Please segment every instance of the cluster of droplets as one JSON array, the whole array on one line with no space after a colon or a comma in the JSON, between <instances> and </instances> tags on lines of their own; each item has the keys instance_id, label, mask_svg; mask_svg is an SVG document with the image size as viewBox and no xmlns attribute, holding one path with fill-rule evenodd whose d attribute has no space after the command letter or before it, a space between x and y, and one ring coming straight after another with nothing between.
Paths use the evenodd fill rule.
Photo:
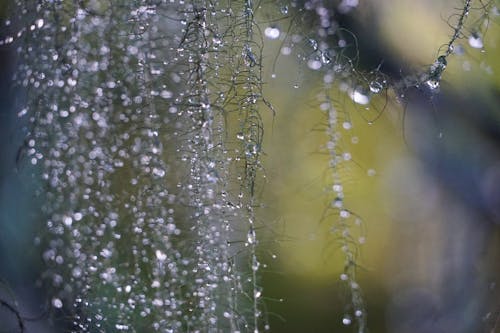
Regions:
<instances>
[{"instance_id":1,"label":"cluster of droplets","mask_svg":"<svg viewBox=\"0 0 500 333\"><path fill-rule=\"evenodd\" d=\"M306 64L309 69L316 71L335 68L336 72L340 73L344 71L345 60L343 52L349 45L338 24L333 18L336 12L341 12L341 8L355 8L354 1L344 1L341 3L329 3L316 0L314 1L308 1L300 5L293 1L284 13L286 18L293 8L294 15L300 14L301 24L305 24L313 26L314 30L305 34L300 31L294 31L294 22L286 34L281 32L277 26L273 24L265 28L265 36L270 39L275 39L280 38L282 42L280 53L285 56L293 55L301 62ZM296 84L297 89L300 84Z\"/></svg>"},{"instance_id":2,"label":"cluster of droplets","mask_svg":"<svg viewBox=\"0 0 500 333\"><path fill-rule=\"evenodd\" d=\"M498 10L493 1L478 4L476 7L473 0L465 0L460 10L460 12L449 17L448 25L454 30L448 42L441 47L437 59L430 65L428 69L417 75L405 77L399 81L392 83L395 90L405 89L411 87L424 87L431 92L438 93L441 85L442 76L448 64L448 57L452 55L462 56L465 52L465 48L462 42L465 38L467 46L485 53L483 36L489 25L491 20L498 16ZM463 69L469 71L471 66L470 62L466 60L463 63ZM491 74L491 68L485 70Z\"/></svg>"},{"instance_id":3,"label":"cluster of droplets","mask_svg":"<svg viewBox=\"0 0 500 333\"><path fill-rule=\"evenodd\" d=\"M185 105L183 117L194 134L189 140L178 143L177 151L184 151L185 158L190 161L189 178L186 183L189 193L189 205L194 208L189 219L193 221L192 229L200 240L195 243L195 250L193 258L197 263L198 268L192 277L197 284L193 296L196 303L194 313L201 309L211 309L206 313L198 313L196 327L206 327L211 331L217 331L225 326L220 324L225 320L227 329L234 331L245 325L238 316L238 293L242 292L240 276L237 269L231 261L228 244L233 226L230 219L240 216L237 210L228 205L225 196L228 179L226 172L228 163L225 159L222 121L222 115L215 112L222 106L209 90L210 78L219 76L220 59L216 56L210 57L208 52L221 50L224 46L219 36L219 23L216 23L218 9L211 4L202 1L188 6L183 20L182 36L177 51L179 62L186 67L184 73L187 88L179 98L180 105Z\"/></svg>"},{"instance_id":4,"label":"cluster of droplets","mask_svg":"<svg viewBox=\"0 0 500 333\"><path fill-rule=\"evenodd\" d=\"M374 109L376 113L375 116L365 116L361 114L364 119L370 123L380 116L380 113L384 111L385 105L381 107L372 102L377 96L384 96L380 99L385 100L386 96L383 95L389 87L388 78L378 70L374 70L365 74L357 73L352 77L343 81L340 85L340 90L346 92L351 100L356 104L365 108L367 112L370 108Z\"/></svg>"},{"instance_id":5,"label":"cluster of droplets","mask_svg":"<svg viewBox=\"0 0 500 333\"><path fill-rule=\"evenodd\" d=\"M341 322L347 326L351 325L354 317L358 332L364 332L366 328L366 317L364 313L364 302L360 287L357 282L356 273L357 265L357 254L359 246L365 242L365 238L361 219L346 206L344 186L342 180L342 173L352 162L350 153L342 149L342 134L348 134L352 129L352 124L348 117L343 117L341 112L337 110L335 103L330 96L331 84L325 84L325 90L319 97L321 111L326 114L327 124L326 132L328 139L326 149L330 157L329 162L330 178L332 182L327 192L330 199L330 208L333 212L331 216L331 232L338 241L344 257L344 270L339 279L346 285L347 294L346 312Z\"/></svg>"},{"instance_id":6,"label":"cluster of droplets","mask_svg":"<svg viewBox=\"0 0 500 333\"><path fill-rule=\"evenodd\" d=\"M39 166L46 186L38 193L44 197L45 233L39 241L47 268L43 276L53 295L51 303L55 312L64 309L74 312L74 331L161 331L258 332L261 325L260 300L263 293L256 280L260 265L256 252L258 242L255 219L257 176L259 170L263 128L256 104L263 100L261 86L261 46L253 41L254 5L250 0L238 8L212 1L197 0L187 4L182 1L153 5L146 1L114 7L112 2L91 3L85 8L77 4L47 3L27 8L24 2L16 5L37 17L30 32L18 34L20 64L14 81L28 96L17 115L29 118L31 131L21 152L31 164ZM237 27L234 35L223 35L230 27Z\"/></svg>"},{"instance_id":7,"label":"cluster of droplets","mask_svg":"<svg viewBox=\"0 0 500 333\"><path fill-rule=\"evenodd\" d=\"M334 80L341 83L339 87L341 91L345 92L354 103L366 107L370 105L374 96L383 94L389 87L388 78L377 69L367 73L359 72L355 65L357 58L356 39L351 33L340 26L337 20L337 16L345 15L353 10L359 5L359 1L339 1L329 2L318 0L304 2L303 6L292 1L292 8L301 14L300 19L302 24L306 24L314 27L306 34L293 30L293 24L287 34L281 33L279 29L272 24L265 29L265 36L270 39L280 38L282 42L280 53L286 56L295 55L299 62L304 63L309 70L323 73L328 72L326 79L330 84ZM293 88L299 88L301 83L294 83ZM382 109L377 111L381 113Z\"/></svg>"},{"instance_id":8,"label":"cluster of droplets","mask_svg":"<svg viewBox=\"0 0 500 333\"><path fill-rule=\"evenodd\" d=\"M20 29L16 30L12 21L8 19L3 22L2 30L8 32L4 36L0 36L0 46L9 45L16 41L16 40L22 38L26 34L42 28L46 24L43 18L38 17L32 20L30 24L26 26L22 26ZM24 15L28 13L27 9L22 11Z\"/></svg>"},{"instance_id":9,"label":"cluster of droplets","mask_svg":"<svg viewBox=\"0 0 500 333\"><path fill-rule=\"evenodd\" d=\"M357 143L357 138L350 135L353 125L348 114L340 108L333 96L333 89L338 89L348 95L354 103L365 106L369 105L373 96L381 94L387 87L386 77L377 70L363 75L355 70L353 59L349 58L350 48L354 47L353 41L348 41L349 35L342 30L335 19L335 15L348 13L358 5L358 1L348 1L330 2L318 0L304 3L305 13L313 27L307 36L296 33L284 37L284 43L280 53L287 55L296 52L299 61L305 63L309 69L321 75L323 88L318 97L319 108L325 115L327 143L324 148L329 156L329 185L326 191L331 214L327 214L332 234L343 254L344 268L340 280L347 290L345 315L340 319L343 325L356 327L357 332L366 332L366 318L362 294L356 278L357 264L357 254L360 245L366 242L361 219L346 206L343 176L352 165L352 156L346 149L346 138L351 138L353 144Z\"/></svg>"},{"instance_id":10,"label":"cluster of droplets","mask_svg":"<svg viewBox=\"0 0 500 333\"><path fill-rule=\"evenodd\" d=\"M235 113L238 130L236 134L235 151L239 153L236 157L238 169L244 171L237 175L239 187L238 205L244 208L247 218L247 235L245 245L249 250L250 254L249 260L251 272L247 280L250 287L251 292L248 296L253 309L253 320L252 324L255 333L259 331L259 324L262 320L262 314L259 307L262 295L262 289L258 284L260 264L257 254L258 239L256 234L257 222L256 212L257 202L256 197L259 184L258 176L261 169L262 142L264 133L264 127L260 112L259 102L267 105L272 112L274 111L271 105L265 100L262 90L262 47L260 29L256 29L255 13L259 9L258 5L251 0L245 0L243 4L244 16L241 23L235 25L237 34L245 37L233 43L234 48L242 50L241 56L243 60L236 65L232 73L232 79L236 84L236 89L227 94L227 111ZM279 37L279 29L263 31L269 38L269 35L275 39Z\"/></svg>"},{"instance_id":11,"label":"cluster of droplets","mask_svg":"<svg viewBox=\"0 0 500 333\"><path fill-rule=\"evenodd\" d=\"M197 238L182 222L186 209L185 188L176 188L176 169L186 168L187 161L177 162L168 155L175 155L174 148L166 144L177 135L172 128L182 128L186 123L172 112L164 112L173 108L171 84L158 75L168 72L176 82L177 75L169 69L170 63L156 64L159 47L168 47L169 38L153 46L149 39L157 33L146 28L155 24L153 15L138 8L122 8L127 23L105 16L86 15L80 8L74 8L74 18L68 17L72 32L60 37L60 44L44 45L53 56L35 64L30 57L24 63L36 70L43 68L47 77L54 72L56 84L47 86L42 102L51 105L50 112L31 102L34 95L28 96L29 113L36 121L34 125L35 148L43 152L43 176L48 182L45 208L52 237L44 254L49 270L45 273L55 289L54 308L60 308L69 301L81 315L75 317L75 330L134 330L141 321L154 328L174 330L195 324L197 317L185 315L195 304L179 291L178 287L190 284L190 279L198 269L190 248L183 244ZM188 290L185 294L194 295L197 290ZM48 7L45 15L55 15ZM55 32L49 30L45 32L49 36Z\"/></svg>"}]
</instances>

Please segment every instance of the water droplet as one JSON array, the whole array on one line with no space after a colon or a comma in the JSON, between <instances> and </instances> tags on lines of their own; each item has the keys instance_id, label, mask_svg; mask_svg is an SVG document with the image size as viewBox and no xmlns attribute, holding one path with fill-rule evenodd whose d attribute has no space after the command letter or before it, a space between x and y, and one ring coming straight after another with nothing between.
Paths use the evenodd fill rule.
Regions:
<instances>
[{"instance_id":1,"label":"water droplet","mask_svg":"<svg viewBox=\"0 0 500 333\"><path fill-rule=\"evenodd\" d=\"M281 5L280 11L283 15L287 15L289 11L288 5L283 5L282 7Z\"/></svg>"},{"instance_id":2,"label":"water droplet","mask_svg":"<svg viewBox=\"0 0 500 333\"><path fill-rule=\"evenodd\" d=\"M468 41L469 45L473 48L480 49L482 49L484 46L482 38L479 33L473 33L469 36Z\"/></svg>"},{"instance_id":3,"label":"water droplet","mask_svg":"<svg viewBox=\"0 0 500 333\"><path fill-rule=\"evenodd\" d=\"M27 114L28 110L27 108L24 108L20 111L19 111L17 115L19 116L17 117L21 117Z\"/></svg>"},{"instance_id":4,"label":"water droplet","mask_svg":"<svg viewBox=\"0 0 500 333\"><path fill-rule=\"evenodd\" d=\"M59 309L62 308L63 304L64 303L60 300L62 299L57 298L53 298L52 300L52 304L55 308Z\"/></svg>"},{"instance_id":5,"label":"water droplet","mask_svg":"<svg viewBox=\"0 0 500 333\"><path fill-rule=\"evenodd\" d=\"M166 90L162 90L160 94L161 97L165 99L169 99L172 98L173 94L171 91Z\"/></svg>"},{"instance_id":6,"label":"water droplet","mask_svg":"<svg viewBox=\"0 0 500 333\"><path fill-rule=\"evenodd\" d=\"M340 4L338 5L338 9L340 13L345 14L349 12L355 8L359 5L359 0L342 0Z\"/></svg>"},{"instance_id":7,"label":"water droplet","mask_svg":"<svg viewBox=\"0 0 500 333\"><path fill-rule=\"evenodd\" d=\"M363 314L364 313L360 310L356 310L355 312L355 316L357 317L361 317Z\"/></svg>"},{"instance_id":8,"label":"water droplet","mask_svg":"<svg viewBox=\"0 0 500 333\"><path fill-rule=\"evenodd\" d=\"M37 19L35 22L36 27L38 28L42 28L44 24L44 20L40 18L41 19Z\"/></svg>"},{"instance_id":9,"label":"water droplet","mask_svg":"<svg viewBox=\"0 0 500 333\"><path fill-rule=\"evenodd\" d=\"M438 57L438 58L434 64L440 71L442 71L446 68L447 64L447 60L445 56L442 55Z\"/></svg>"},{"instance_id":10,"label":"water droplet","mask_svg":"<svg viewBox=\"0 0 500 333\"><path fill-rule=\"evenodd\" d=\"M349 316L345 316L342 320L343 325L346 325L347 326L351 324L352 322L352 321Z\"/></svg>"},{"instance_id":11,"label":"water droplet","mask_svg":"<svg viewBox=\"0 0 500 333\"><path fill-rule=\"evenodd\" d=\"M247 234L247 240L248 244L255 244L256 242L256 235L255 231L252 226Z\"/></svg>"},{"instance_id":12,"label":"water droplet","mask_svg":"<svg viewBox=\"0 0 500 333\"><path fill-rule=\"evenodd\" d=\"M432 90L435 90L439 88L440 86L440 81L435 79L430 79L425 82L428 87Z\"/></svg>"},{"instance_id":13,"label":"water droplet","mask_svg":"<svg viewBox=\"0 0 500 333\"><path fill-rule=\"evenodd\" d=\"M219 178L216 170L214 169L213 169L206 173L206 178L209 183L213 183L214 184L218 182Z\"/></svg>"},{"instance_id":14,"label":"water droplet","mask_svg":"<svg viewBox=\"0 0 500 333\"><path fill-rule=\"evenodd\" d=\"M286 56L291 54L292 53L292 49L290 47L284 46L286 47L281 48L280 53L281 51L281 54Z\"/></svg>"},{"instance_id":15,"label":"water droplet","mask_svg":"<svg viewBox=\"0 0 500 333\"><path fill-rule=\"evenodd\" d=\"M256 55L255 55L250 47L250 46L246 45L244 51L244 56L245 64L250 67L252 67L256 65L257 63Z\"/></svg>"},{"instance_id":16,"label":"water droplet","mask_svg":"<svg viewBox=\"0 0 500 333\"><path fill-rule=\"evenodd\" d=\"M443 55L438 57L438 58L433 64L430 68L429 75L429 79L425 82L428 87L432 90L438 89L440 85L441 76L445 69L447 65L447 61L445 55L444 57Z\"/></svg>"},{"instance_id":17,"label":"water droplet","mask_svg":"<svg viewBox=\"0 0 500 333\"><path fill-rule=\"evenodd\" d=\"M375 81L370 82L369 88L372 93L377 94L381 92L383 88L383 84L378 81L374 80Z\"/></svg>"},{"instance_id":18,"label":"water droplet","mask_svg":"<svg viewBox=\"0 0 500 333\"><path fill-rule=\"evenodd\" d=\"M73 78L68 78L67 81L68 85L72 87L73 87L77 85L77 80Z\"/></svg>"},{"instance_id":19,"label":"water droplet","mask_svg":"<svg viewBox=\"0 0 500 333\"><path fill-rule=\"evenodd\" d=\"M161 178L165 176L166 173L164 169L154 167L152 170L153 175L154 175Z\"/></svg>"},{"instance_id":20,"label":"water droplet","mask_svg":"<svg viewBox=\"0 0 500 333\"><path fill-rule=\"evenodd\" d=\"M264 31L265 36L270 39L274 39L272 40L279 38L280 34L280 30L276 27L266 27Z\"/></svg>"},{"instance_id":21,"label":"water droplet","mask_svg":"<svg viewBox=\"0 0 500 333\"><path fill-rule=\"evenodd\" d=\"M134 45L129 45L127 48L128 53L132 55L136 55L138 53L139 49Z\"/></svg>"},{"instance_id":22,"label":"water droplet","mask_svg":"<svg viewBox=\"0 0 500 333\"><path fill-rule=\"evenodd\" d=\"M259 262L255 260L253 264L252 265L252 270L255 272L259 270L260 264Z\"/></svg>"},{"instance_id":23,"label":"water droplet","mask_svg":"<svg viewBox=\"0 0 500 333\"><path fill-rule=\"evenodd\" d=\"M72 225L73 219L69 216L64 216L63 219L63 223L68 227L70 227Z\"/></svg>"},{"instance_id":24,"label":"water droplet","mask_svg":"<svg viewBox=\"0 0 500 333\"><path fill-rule=\"evenodd\" d=\"M321 53L321 62L326 65L326 64L330 64L332 61L332 57L329 50L327 50L322 52Z\"/></svg>"},{"instance_id":25,"label":"water droplet","mask_svg":"<svg viewBox=\"0 0 500 333\"><path fill-rule=\"evenodd\" d=\"M318 49L318 42L315 40L311 38L311 39L308 40L310 45L313 50L313 51L317 51Z\"/></svg>"},{"instance_id":26,"label":"water droplet","mask_svg":"<svg viewBox=\"0 0 500 333\"><path fill-rule=\"evenodd\" d=\"M167 259L167 255L163 252L159 250L156 250L155 252L156 258L160 261L165 261Z\"/></svg>"},{"instance_id":27,"label":"water droplet","mask_svg":"<svg viewBox=\"0 0 500 333\"><path fill-rule=\"evenodd\" d=\"M163 306L164 303L163 300L159 299L154 299L152 302L153 305L156 306L160 307Z\"/></svg>"},{"instance_id":28,"label":"water droplet","mask_svg":"<svg viewBox=\"0 0 500 333\"><path fill-rule=\"evenodd\" d=\"M369 104L370 100L370 95L366 92L364 88L360 87L357 87L351 91L349 95L354 102L361 105L365 105Z\"/></svg>"},{"instance_id":29,"label":"water droplet","mask_svg":"<svg viewBox=\"0 0 500 333\"><path fill-rule=\"evenodd\" d=\"M339 214L341 218L345 218L344 219L349 217L350 216L350 212L346 210L341 210Z\"/></svg>"},{"instance_id":30,"label":"water droplet","mask_svg":"<svg viewBox=\"0 0 500 333\"><path fill-rule=\"evenodd\" d=\"M116 324L115 327L118 330L125 331L123 330L128 330L129 328L129 326L128 325L120 324Z\"/></svg>"},{"instance_id":31,"label":"water droplet","mask_svg":"<svg viewBox=\"0 0 500 333\"><path fill-rule=\"evenodd\" d=\"M322 64L319 60L314 59L310 59L309 61L308 59L307 65L310 69L315 70L319 70L321 68Z\"/></svg>"},{"instance_id":32,"label":"water droplet","mask_svg":"<svg viewBox=\"0 0 500 333\"><path fill-rule=\"evenodd\" d=\"M336 199L332 201L332 206L336 208L341 208L343 206L343 202L342 198L336 198Z\"/></svg>"},{"instance_id":33,"label":"water droplet","mask_svg":"<svg viewBox=\"0 0 500 333\"><path fill-rule=\"evenodd\" d=\"M350 130L352 127L352 123L347 121L345 122L343 122L342 127L346 130Z\"/></svg>"},{"instance_id":34,"label":"water droplet","mask_svg":"<svg viewBox=\"0 0 500 333\"><path fill-rule=\"evenodd\" d=\"M82 275L82 269L79 267L75 267L74 269L73 267L72 273L73 277L78 278Z\"/></svg>"},{"instance_id":35,"label":"water droplet","mask_svg":"<svg viewBox=\"0 0 500 333\"><path fill-rule=\"evenodd\" d=\"M465 51L464 47L460 44L457 44L453 49L453 53L460 56L464 55Z\"/></svg>"},{"instance_id":36,"label":"water droplet","mask_svg":"<svg viewBox=\"0 0 500 333\"><path fill-rule=\"evenodd\" d=\"M106 249L103 249L100 253L101 256L105 258L110 258L112 255L112 251L108 250L110 249L104 248Z\"/></svg>"}]
</instances>

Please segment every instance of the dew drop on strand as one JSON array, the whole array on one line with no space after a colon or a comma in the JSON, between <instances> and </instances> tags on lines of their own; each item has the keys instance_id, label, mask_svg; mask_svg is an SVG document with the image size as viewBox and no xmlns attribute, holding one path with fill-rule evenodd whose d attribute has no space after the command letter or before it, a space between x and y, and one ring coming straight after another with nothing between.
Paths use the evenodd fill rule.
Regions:
<instances>
[{"instance_id":1,"label":"dew drop on strand","mask_svg":"<svg viewBox=\"0 0 500 333\"><path fill-rule=\"evenodd\" d=\"M280 30L276 27L267 27L266 29L265 27L264 33L266 37L273 40L279 38L280 34Z\"/></svg>"},{"instance_id":2,"label":"dew drop on strand","mask_svg":"<svg viewBox=\"0 0 500 333\"><path fill-rule=\"evenodd\" d=\"M483 41L480 35L476 33L474 33L469 36L468 41L469 44L472 48L481 49L484 47Z\"/></svg>"},{"instance_id":3,"label":"dew drop on strand","mask_svg":"<svg viewBox=\"0 0 500 333\"><path fill-rule=\"evenodd\" d=\"M365 105L369 104L370 100L370 96L361 88L358 87L351 91L350 96L352 100L356 103L361 105Z\"/></svg>"},{"instance_id":4,"label":"dew drop on strand","mask_svg":"<svg viewBox=\"0 0 500 333\"><path fill-rule=\"evenodd\" d=\"M345 316L342 320L342 323L347 326L351 324L351 322L352 322L350 318L346 316L346 318Z\"/></svg>"},{"instance_id":5,"label":"dew drop on strand","mask_svg":"<svg viewBox=\"0 0 500 333\"><path fill-rule=\"evenodd\" d=\"M383 88L383 84L377 81L372 81L369 86L371 92L375 94L381 93L380 92Z\"/></svg>"},{"instance_id":6,"label":"dew drop on strand","mask_svg":"<svg viewBox=\"0 0 500 333\"><path fill-rule=\"evenodd\" d=\"M343 122L342 127L346 130L350 130L352 128L352 124L350 122L346 121L347 122Z\"/></svg>"},{"instance_id":7,"label":"dew drop on strand","mask_svg":"<svg viewBox=\"0 0 500 333\"><path fill-rule=\"evenodd\" d=\"M62 308L63 304L61 300L58 298L53 298L52 300L52 304L55 308L59 309Z\"/></svg>"},{"instance_id":8,"label":"dew drop on strand","mask_svg":"<svg viewBox=\"0 0 500 333\"><path fill-rule=\"evenodd\" d=\"M439 80L434 79L430 79L425 82L429 89L430 88L431 90L435 90L439 88L440 87L440 83Z\"/></svg>"}]
</instances>

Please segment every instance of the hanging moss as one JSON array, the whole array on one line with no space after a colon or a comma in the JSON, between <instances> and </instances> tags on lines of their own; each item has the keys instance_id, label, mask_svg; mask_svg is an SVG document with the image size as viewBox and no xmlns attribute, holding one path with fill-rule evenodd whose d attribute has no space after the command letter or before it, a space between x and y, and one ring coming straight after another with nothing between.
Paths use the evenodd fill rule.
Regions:
<instances>
[{"instance_id":1,"label":"hanging moss","mask_svg":"<svg viewBox=\"0 0 500 333\"><path fill-rule=\"evenodd\" d=\"M391 96L403 96L411 88L437 94L450 57L455 54L457 41L466 37L472 48L482 48L483 23L493 3L476 8L467 0L450 20L451 35L430 66L400 77L384 72L383 67L363 68L357 36L342 25L358 6L356 1L164 1L11 1L9 11L20 15L4 23L0 46L16 46L19 60L13 84L21 100L15 112L30 124L24 145L19 149L18 162L38 169L43 187L36 193L44 201L41 214L41 245L44 264L43 282L50 294L51 312L70 312L69 329L76 332L143 331L180 332L258 332L269 329L260 277L263 262L259 250L265 233L262 227L270 224L258 215L266 173L264 169L266 128L263 114L279 113L265 92L269 74L274 80L280 56L266 60L264 49L268 40L279 42L281 55L293 55L297 60L295 89L299 89L304 72L311 72L321 82L316 111L324 114L325 152L329 155L324 200L328 206L324 215L344 262L340 280L348 290L341 322L359 332L367 332L367 311L358 276L360 246L365 240L364 221L348 204L348 185L343 178L354 158L342 145L344 133L354 126L344 106L344 98L363 109L359 114L370 125L382 115ZM23 318L12 304L2 301L2 305L15 314L23 332ZM471 26L466 22L472 11L479 19Z\"/></svg>"}]
</instances>

